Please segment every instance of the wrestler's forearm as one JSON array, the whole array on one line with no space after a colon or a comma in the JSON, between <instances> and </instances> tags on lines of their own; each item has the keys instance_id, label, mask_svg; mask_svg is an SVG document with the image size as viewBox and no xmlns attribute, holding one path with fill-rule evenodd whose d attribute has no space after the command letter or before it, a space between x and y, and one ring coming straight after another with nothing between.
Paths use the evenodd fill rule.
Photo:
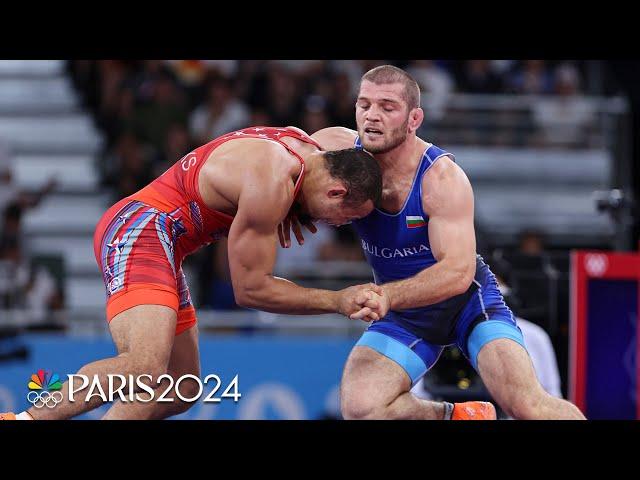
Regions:
<instances>
[{"instance_id":1,"label":"wrestler's forearm","mask_svg":"<svg viewBox=\"0 0 640 480\"><path fill-rule=\"evenodd\" d=\"M468 268L454 266L443 260L413 276L406 279L388 283L382 285L390 299L390 310L401 310L421 307L441 302L464 292L468 289L473 277Z\"/></svg>"},{"instance_id":2,"label":"wrestler's forearm","mask_svg":"<svg viewBox=\"0 0 640 480\"><path fill-rule=\"evenodd\" d=\"M338 292L328 290L305 288L283 278L267 276L260 286L250 289L245 288L240 295L236 294L236 301L244 307L256 309L274 313L278 313L298 315L313 315L339 312L339 296Z\"/></svg>"}]
</instances>

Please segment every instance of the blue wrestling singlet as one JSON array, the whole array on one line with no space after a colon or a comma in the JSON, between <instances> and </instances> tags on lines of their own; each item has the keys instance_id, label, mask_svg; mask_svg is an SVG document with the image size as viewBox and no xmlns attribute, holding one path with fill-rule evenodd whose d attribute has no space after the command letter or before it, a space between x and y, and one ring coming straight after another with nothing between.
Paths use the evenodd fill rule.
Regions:
<instances>
[{"instance_id":1,"label":"blue wrestling singlet","mask_svg":"<svg viewBox=\"0 0 640 480\"><path fill-rule=\"evenodd\" d=\"M390 312L382 319L372 323L356 345L369 347L393 360L403 367L414 384L434 365L446 345L456 344L477 370L477 354L485 344L497 338L509 338L524 346L522 334L511 311L505 303L499 290L495 277L481 256L477 255L475 278L467 291L442 302L422 307ZM359 235L366 258L373 270L375 283L380 284L412 277L437 262L430 248L428 229L429 218L422 209L422 177L440 157L453 155L431 144L424 152L414 178L412 187L403 207L397 214L390 214L376 208L368 217L352 222ZM358 137L354 147L362 148Z\"/></svg>"}]
</instances>

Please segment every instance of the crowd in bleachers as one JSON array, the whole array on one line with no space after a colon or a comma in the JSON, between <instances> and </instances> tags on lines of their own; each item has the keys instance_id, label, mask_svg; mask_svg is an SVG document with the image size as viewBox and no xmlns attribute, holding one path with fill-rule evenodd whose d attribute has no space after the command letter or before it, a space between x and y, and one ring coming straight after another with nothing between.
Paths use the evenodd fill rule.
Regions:
<instances>
[{"instance_id":1,"label":"crowd in bleachers","mask_svg":"<svg viewBox=\"0 0 640 480\"><path fill-rule=\"evenodd\" d=\"M455 93L541 95L529 115L540 127L530 141L535 145L560 134L560 141L580 142L579 132L573 131L575 138L558 126L567 121L565 116L589 118L588 108L559 106L557 100L572 98L585 88L581 81L585 67L581 62L486 60L451 61L325 60L217 60L133 61L69 61L68 69L76 87L106 139L105 148L97 163L103 185L112 189L114 200L133 193L161 173L189 150L231 130L253 125L295 125L310 133L335 124L355 128L354 105L361 75L378 64L391 63L407 70L420 84L426 117L425 128L429 129L457 113L449 107L449 98ZM234 308L233 295L229 284L224 245L220 244L204 250L193 264L197 265L200 305L218 308ZM339 259L363 260L355 237L348 228L336 234L330 235L315 248L305 248L305 255L316 260ZM468 132L458 124L453 131L462 142L466 136L471 143L483 134L482 125Z\"/></svg>"},{"instance_id":2,"label":"crowd in bleachers","mask_svg":"<svg viewBox=\"0 0 640 480\"><path fill-rule=\"evenodd\" d=\"M327 126L338 125L355 128L354 104L361 75L372 67L390 61L289 61L237 60L127 61L70 61L69 68L74 82L107 139L106 148L98 165L104 184L113 187L118 198L136 191L192 147L203 144L225 132L251 125L295 125L310 133ZM569 106L556 102L558 98L572 99L582 88L580 64L536 60L520 61L471 60L467 61L419 61L390 62L404 68L416 78L423 92L422 104L427 114L425 128L444 118L449 96L455 92L482 94L517 93L549 96L548 101L537 102L531 118L541 125L538 139L563 142L579 141L579 131L557 128L564 124L588 121L591 114L588 104L575 97Z\"/></svg>"}]
</instances>

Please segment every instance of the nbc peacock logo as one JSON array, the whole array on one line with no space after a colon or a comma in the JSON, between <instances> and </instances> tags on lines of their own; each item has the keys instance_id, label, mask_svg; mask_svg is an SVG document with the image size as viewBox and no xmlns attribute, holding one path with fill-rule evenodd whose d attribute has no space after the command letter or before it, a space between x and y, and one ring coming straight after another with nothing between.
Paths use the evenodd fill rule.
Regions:
<instances>
[{"instance_id":1,"label":"nbc peacock logo","mask_svg":"<svg viewBox=\"0 0 640 480\"><path fill-rule=\"evenodd\" d=\"M63 397L61 390L62 386L59 375L51 372L40 369L37 373L32 375L28 384L29 391L27 395L27 400L37 408L41 408L45 406L52 408L62 401Z\"/></svg>"}]
</instances>

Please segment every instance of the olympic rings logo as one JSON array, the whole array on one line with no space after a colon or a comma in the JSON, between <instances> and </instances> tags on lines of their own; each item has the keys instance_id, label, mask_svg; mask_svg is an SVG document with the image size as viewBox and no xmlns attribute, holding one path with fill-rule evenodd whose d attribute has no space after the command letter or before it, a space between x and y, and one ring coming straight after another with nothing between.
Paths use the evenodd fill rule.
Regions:
<instances>
[{"instance_id":1,"label":"olympic rings logo","mask_svg":"<svg viewBox=\"0 0 640 480\"><path fill-rule=\"evenodd\" d=\"M45 406L45 405L49 408L53 408L59 403L63 400L62 392L58 391L50 392L46 391L40 392L34 391L30 391L27 395L27 400L34 405L35 408L41 408Z\"/></svg>"}]
</instances>

